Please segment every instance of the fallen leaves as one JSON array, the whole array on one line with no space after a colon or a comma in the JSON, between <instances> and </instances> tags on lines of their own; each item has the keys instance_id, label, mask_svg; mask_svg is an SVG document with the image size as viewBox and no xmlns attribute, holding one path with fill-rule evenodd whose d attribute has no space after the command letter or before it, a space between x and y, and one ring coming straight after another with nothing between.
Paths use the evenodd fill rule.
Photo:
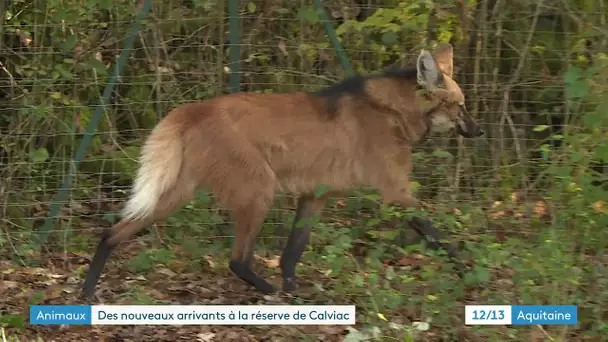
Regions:
<instances>
[{"instance_id":1,"label":"fallen leaves","mask_svg":"<svg viewBox=\"0 0 608 342\"><path fill-rule=\"evenodd\" d=\"M428 331L430 328L430 324L427 322L413 322L412 325L413 328L419 331Z\"/></svg>"},{"instance_id":2,"label":"fallen leaves","mask_svg":"<svg viewBox=\"0 0 608 342\"><path fill-rule=\"evenodd\" d=\"M282 39L281 39L278 45L279 50L286 56L288 56L288 54L285 41Z\"/></svg>"},{"instance_id":3,"label":"fallen leaves","mask_svg":"<svg viewBox=\"0 0 608 342\"><path fill-rule=\"evenodd\" d=\"M593 210L599 213L608 214L608 205L607 207L605 201L601 200L599 200L595 202L592 205Z\"/></svg>"},{"instance_id":4,"label":"fallen leaves","mask_svg":"<svg viewBox=\"0 0 608 342\"><path fill-rule=\"evenodd\" d=\"M216 266L211 256L207 255L204 258L208 264L211 269L215 269L216 267Z\"/></svg>"},{"instance_id":5,"label":"fallen leaves","mask_svg":"<svg viewBox=\"0 0 608 342\"><path fill-rule=\"evenodd\" d=\"M212 332L205 332L197 334L197 341L202 342L211 342L215 340L215 338L216 334Z\"/></svg>"},{"instance_id":6,"label":"fallen leaves","mask_svg":"<svg viewBox=\"0 0 608 342\"><path fill-rule=\"evenodd\" d=\"M4 281L0 281L0 289L4 290L13 289L19 287L20 283L15 281L6 280Z\"/></svg>"},{"instance_id":7,"label":"fallen leaves","mask_svg":"<svg viewBox=\"0 0 608 342\"><path fill-rule=\"evenodd\" d=\"M275 268L279 267L280 261L280 256L278 256L278 255L271 258L264 258L257 255L255 255L255 258L260 261L263 262L266 266L267 267L271 268Z\"/></svg>"},{"instance_id":8,"label":"fallen leaves","mask_svg":"<svg viewBox=\"0 0 608 342\"><path fill-rule=\"evenodd\" d=\"M155 273L165 276L169 279L170 279L176 276L177 274L168 268L164 267L160 267L155 270Z\"/></svg>"},{"instance_id":9,"label":"fallen leaves","mask_svg":"<svg viewBox=\"0 0 608 342\"><path fill-rule=\"evenodd\" d=\"M4 275L9 275L15 272L15 269L13 268L7 268L3 270L0 272Z\"/></svg>"},{"instance_id":10,"label":"fallen leaves","mask_svg":"<svg viewBox=\"0 0 608 342\"><path fill-rule=\"evenodd\" d=\"M495 201L489 210L488 217L493 220L500 220L508 218L522 219L524 218L533 217L539 220L545 220L549 219L550 214L545 201L543 200L538 200L531 202L524 202L518 193L515 192L510 195L510 202L499 201Z\"/></svg>"},{"instance_id":11,"label":"fallen leaves","mask_svg":"<svg viewBox=\"0 0 608 342\"><path fill-rule=\"evenodd\" d=\"M215 262L210 256L204 259L211 266L201 273L176 271L170 266L159 266L145 276L125 274L127 258L120 258L131 254L127 249L118 252L114 259L114 264L106 269L97 287L96 295L100 297L100 303L115 304L147 304L158 300L174 303L205 305L285 304L282 298L271 296L263 296L251 291L250 287L238 279L229 276L225 269L216 269ZM301 329L308 329L310 334L318 335L320 339L331 341L341 340L344 331L344 327L313 327L295 328L290 326L282 327L255 327L254 332L248 329L231 326L212 326L208 327L194 326L109 326L105 327L59 326L37 326L33 329L25 329L26 324L15 324L10 325L11 334L20 336L24 340L34 340L37 334L43 336L45 341L81 341L104 340L139 341L144 340L167 341L198 341L202 342L225 341L257 341L266 340L273 341L291 339ZM16 316L15 322L28 322L28 306L32 304L72 304L83 303L78 297L82 279L74 274L79 274L78 265L69 265L64 258L50 255L48 268L36 267L21 267L4 261L0 262L0 290L4 295L0 300L0 309L5 317ZM257 259L269 267L278 267L279 255L268 258L258 257ZM72 258L69 262L78 262L81 258Z\"/></svg>"}]
</instances>

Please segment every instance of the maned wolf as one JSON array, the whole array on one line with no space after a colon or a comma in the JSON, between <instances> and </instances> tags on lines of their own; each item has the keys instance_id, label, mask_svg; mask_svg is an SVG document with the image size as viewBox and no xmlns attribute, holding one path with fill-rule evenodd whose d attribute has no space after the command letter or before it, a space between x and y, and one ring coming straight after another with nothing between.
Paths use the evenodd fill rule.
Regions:
<instances>
[{"instance_id":1,"label":"maned wolf","mask_svg":"<svg viewBox=\"0 0 608 342\"><path fill-rule=\"evenodd\" d=\"M237 229L229 267L236 276L264 293L273 293L277 289L252 270L252 259L256 237L272 204L275 192L284 191L298 196L296 221L320 214L328 197L360 185L368 185L380 190L385 203L416 208L420 205L408 189L409 175L412 170L411 147L432 132L446 132L454 128L463 136L470 138L481 136L483 132L465 108L465 98L459 86L453 79L453 47L444 43L431 52L422 50L414 67L386 71L377 75L353 77L320 91L270 94L239 93L220 96L201 102L182 105L170 111L153 130L142 149L141 164L135 179L131 196L123 210L123 219L104 233L90 266L82 292L84 298L91 297L108 258L117 245L152 223L163 219L192 199L197 191L206 188L216 195L223 206L231 211ZM296 226L295 221L280 261L284 291L294 291L297 287L295 268L309 241L311 225ZM417 218L411 226L420 234L438 241L440 233L429 223ZM318 198L313 195L317 184L329 186L333 191ZM449 253L453 258L456 252L448 246Z\"/></svg>"}]
</instances>

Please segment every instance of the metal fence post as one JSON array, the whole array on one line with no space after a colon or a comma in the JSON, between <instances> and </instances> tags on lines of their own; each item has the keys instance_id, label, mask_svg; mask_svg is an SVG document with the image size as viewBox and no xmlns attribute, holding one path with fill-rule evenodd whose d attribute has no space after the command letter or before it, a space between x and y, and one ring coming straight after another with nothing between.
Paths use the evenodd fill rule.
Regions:
<instances>
[{"instance_id":1,"label":"metal fence post","mask_svg":"<svg viewBox=\"0 0 608 342\"><path fill-rule=\"evenodd\" d=\"M238 11L239 13L239 0L229 0L228 5L229 27L229 68L230 72L229 77L229 86L232 93L240 92L240 42L241 34L240 29Z\"/></svg>"}]
</instances>

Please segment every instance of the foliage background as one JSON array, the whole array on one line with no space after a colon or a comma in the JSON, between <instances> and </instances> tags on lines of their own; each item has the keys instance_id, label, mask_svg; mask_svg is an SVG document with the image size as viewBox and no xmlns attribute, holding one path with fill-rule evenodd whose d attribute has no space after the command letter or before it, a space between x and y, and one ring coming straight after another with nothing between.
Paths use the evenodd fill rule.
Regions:
<instances>
[{"instance_id":1,"label":"foliage background","mask_svg":"<svg viewBox=\"0 0 608 342\"><path fill-rule=\"evenodd\" d=\"M325 6L356 72L369 73L388 66L412 63L419 50L448 40L455 48L456 80L465 88L469 109L483 123L486 134L482 139L436 138L417 148L415 171L418 195L432 208L433 221L461 242L474 271L464 284L454 278L445 262L421 252L406 233L401 234L393 219L403 213L379 204L374 189L362 189L330 203L298 271L313 285L305 301L355 302L359 307L358 330L323 332L356 340L371 336L402 340L509 340L597 340L608 333L607 233L608 85L608 3L602 0L551 1L327 0ZM0 229L0 250L7 260L3 274L4 287L15 283L14 270L62 269L61 286L73 286L80 281L87 262L72 260L91 256L100 229L114 222L134 174L139 145L153 126L171 107L228 92L229 65L228 0L173 0L155 3L136 38L134 48L77 173L48 242L42 247L35 238L59 189L108 80L110 65L116 61L141 2L99 0L13 0L0 3L0 99ZM240 1L241 51L241 90L256 92L314 90L346 77L312 1L244 0ZM203 194L166 221L131 244L124 259L117 257L107 267L146 276L163 268L174 274L205 278L205 272L223 272L232 234L229 213L214 205L212 194ZM465 328L462 305L479 303L514 304L578 304L580 324L575 327ZM257 253L266 264L266 277L277 276L276 259L293 219L294 200L280 195L259 240ZM129 294L124 301L161 300L145 286L155 286L151 280L133 293L133 284L112 291ZM19 307L0 304L4 324L19 328ZM227 272L217 277L231 279Z\"/></svg>"}]
</instances>

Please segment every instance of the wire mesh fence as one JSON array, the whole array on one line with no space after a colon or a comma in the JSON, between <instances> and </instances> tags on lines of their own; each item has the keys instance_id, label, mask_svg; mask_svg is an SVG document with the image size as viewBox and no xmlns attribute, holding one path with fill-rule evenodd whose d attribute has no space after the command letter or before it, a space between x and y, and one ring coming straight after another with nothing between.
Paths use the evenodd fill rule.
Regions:
<instances>
[{"instance_id":1,"label":"wire mesh fence","mask_svg":"<svg viewBox=\"0 0 608 342\"><path fill-rule=\"evenodd\" d=\"M576 172L576 164L567 164L556 151L563 146L564 136L584 130L583 113L594 110L606 89L606 71L574 75L579 70L600 66L606 61L606 5L591 1L592 9L557 1L464 1L456 2L331 0L324 4L354 70L365 74L389 67L411 64L421 49L449 40L455 48L455 78L466 92L468 109L483 123L487 136L472 141L454 137L434 137L416 149L415 175L418 196L436 210L456 215L469 215L467 228L476 233L493 233L501 227L531 235L552 224L566 204L567 190L554 180L556 167L568 167L567 174ZM1 95L4 100L0 108L0 198L2 205L3 248L10 254L24 255L37 248L36 237L70 168L111 74L142 1L135 5L128 1L88 1L64 3L13 0L2 7L4 23L0 31ZM229 59L236 42L230 42L227 0L171 1L155 4L135 36L130 55L91 138L91 142L68 190L69 196L61 205L47 249L91 250L90 234L114 222L133 181L141 141L166 112L181 103L201 100L229 92L233 62ZM239 63L240 91L257 92L312 91L347 77L313 1L239 1L240 49ZM167 220L166 227L178 237L190 231L188 241L226 241L232 234L229 214L213 202L213 194L203 194ZM366 226L379 215L368 190L332 200L326 209L327 225ZM280 195L260 239L281 240L293 217L294 200ZM607 171L600 158L587 165L604 180ZM578 148L588 151L599 144L597 138L578 141ZM577 82L585 77L586 94L567 83Z\"/></svg>"}]
</instances>

